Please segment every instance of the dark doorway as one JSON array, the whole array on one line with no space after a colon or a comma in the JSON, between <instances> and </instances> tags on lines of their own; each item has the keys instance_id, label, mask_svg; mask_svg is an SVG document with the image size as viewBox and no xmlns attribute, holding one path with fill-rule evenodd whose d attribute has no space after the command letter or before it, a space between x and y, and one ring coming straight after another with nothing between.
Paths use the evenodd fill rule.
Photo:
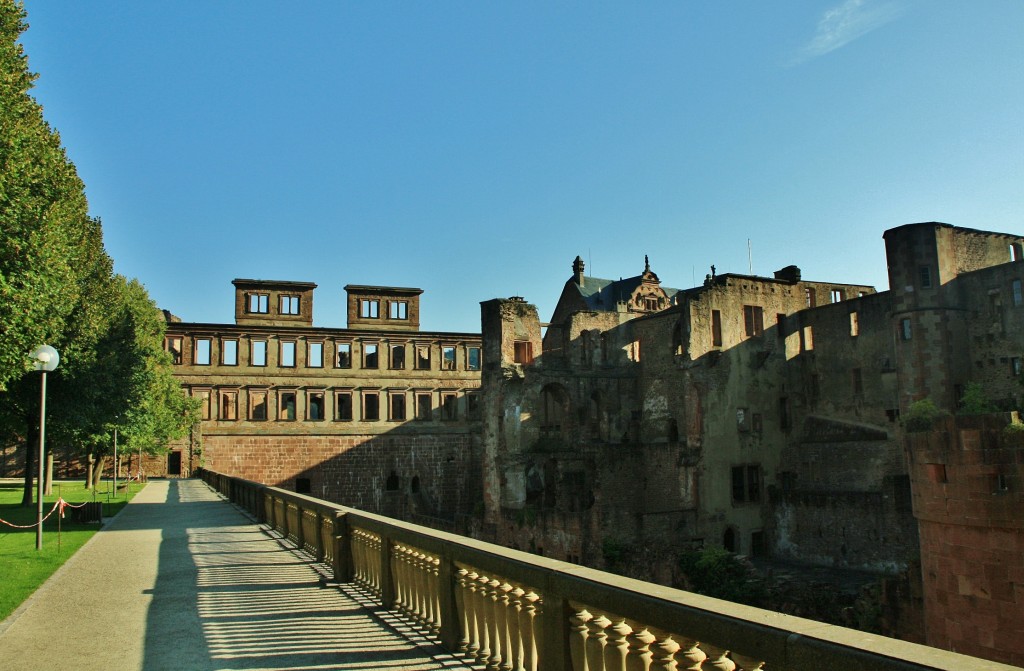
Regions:
<instances>
[{"instance_id":1,"label":"dark doorway","mask_svg":"<svg viewBox=\"0 0 1024 671\"><path fill-rule=\"evenodd\" d=\"M182 455L180 451L173 451L168 453L167 470L167 476L181 476L182 459Z\"/></svg>"}]
</instances>

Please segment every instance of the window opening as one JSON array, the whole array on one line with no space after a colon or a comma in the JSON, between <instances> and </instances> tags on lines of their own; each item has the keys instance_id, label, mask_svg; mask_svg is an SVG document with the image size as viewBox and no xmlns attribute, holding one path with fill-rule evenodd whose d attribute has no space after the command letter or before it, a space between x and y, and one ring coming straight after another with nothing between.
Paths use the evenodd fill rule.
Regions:
<instances>
[{"instance_id":1,"label":"window opening","mask_svg":"<svg viewBox=\"0 0 1024 671\"><path fill-rule=\"evenodd\" d=\"M200 413L201 419L206 420L211 419L210 394L210 390L203 389L201 390L193 390L193 396L200 398Z\"/></svg>"},{"instance_id":2,"label":"window opening","mask_svg":"<svg viewBox=\"0 0 1024 671\"><path fill-rule=\"evenodd\" d=\"M251 390L248 392L249 400L249 420L263 421L267 419L267 392L262 390Z\"/></svg>"},{"instance_id":3,"label":"window opening","mask_svg":"<svg viewBox=\"0 0 1024 671\"><path fill-rule=\"evenodd\" d=\"M1012 288L1013 306L1020 306L1022 302L1022 284L1020 279L1014 279L1012 282Z\"/></svg>"},{"instance_id":4,"label":"window opening","mask_svg":"<svg viewBox=\"0 0 1024 671\"><path fill-rule=\"evenodd\" d=\"M364 421L376 421L380 419L379 404L379 396L378 392L363 392L363 415L362 417Z\"/></svg>"},{"instance_id":5,"label":"window opening","mask_svg":"<svg viewBox=\"0 0 1024 671\"><path fill-rule=\"evenodd\" d=\"M481 366L481 348L477 347L469 347L467 350L467 370L480 370Z\"/></svg>"},{"instance_id":6,"label":"window opening","mask_svg":"<svg viewBox=\"0 0 1024 671\"><path fill-rule=\"evenodd\" d=\"M335 395L335 419L338 421L351 421L353 417L353 411L352 394L348 391L338 391Z\"/></svg>"},{"instance_id":7,"label":"window opening","mask_svg":"<svg viewBox=\"0 0 1024 671\"><path fill-rule=\"evenodd\" d=\"M533 362L532 343L528 341L514 341L514 363L525 364L529 364Z\"/></svg>"},{"instance_id":8,"label":"window opening","mask_svg":"<svg viewBox=\"0 0 1024 671\"><path fill-rule=\"evenodd\" d=\"M310 478L296 478L295 483L295 492L301 494L310 494L312 490L311 487L311 482Z\"/></svg>"},{"instance_id":9,"label":"window opening","mask_svg":"<svg viewBox=\"0 0 1024 671\"><path fill-rule=\"evenodd\" d=\"M279 406L278 419L285 421L294 421L296 418L296 393L293 391L283 391L279 393Z\"/></svg>"},{"instance_id":10,"label":"window opening","mask_svg":"<svg viewBox=\"0 0 1024 671\"><path fill-rule=\"evenodd\" d=\"M284 295L279 296L279 302L280 314L285 315L300 315L299 304L299 296Z\"/></svg>"},{"instance_id":11,"label":"window opening","mask_svg":"<svg viewBox=\"0 0 1024 671\"><path fill-rule=\"evenodd\" d=\"M324 347L322 342L309 342L307 346L307 367L319 368L323 368L323 351Z\"/></svg>"},{"instance_id":12,"label":"window opening","mask_svg":"<svg viewBox=\"0 0 1024 671\"><path fill-rule=\"evenodd\" d=\"M367 343L363 345L364 353L364 362L363 367L369 369L374 369L378 368L379 359L378 352L378 345L375 343Z\"/></svg>"},{"instance_id":13,"label":"window opening","mask_svg":"<svg viewBox=\"0 0 1024 671\"><path fill-rule=\"evenodd\" d=\"M351 343L336 343L336 368L350 368L352 363L351 350Z\"/></svg>"},{"instance_id":14,"label":"window opening","mask_svg":"<svg viewBox=\"0 0 1024 671\"><path fill-rule=\"evenodd\" d=\"M453 346L444 346L442 349L442 370L456 370L456 348Z\"/></svg>"},{"instance_id":15,"label":"window opening","mask_svg":"<svg viewBox=\"0 0 1024 671\"><path fill-rule=\"evenodd\" d=\"M430 345L416 345L416 360L415 367L419 370L430 370Z\"/></svg>"},{"instance_id":16,"label":"window opening","mask_svg":"<svg viewBox=\"0 0 1024 671\"><path fill-rule=\"evenodd\" d=\"M845 297L844 292L842 289L833 288L831 291L831 302L835 303L843 301Z\"/></svg>"},{"instance_id":17,"label":"window opening","mask_svg":"<svg viewBox=\"0 0 1024 671\"><path fill-rule=\"evenodd\" d=\"M763 308L760 306L745 305L743 308L744 314L745 332L747 337L758 336L762 335L763 331Z\"/></svg>"},{"instance_id":18,"label":"window opening","mask_svg":"<svg viewBox=\"0 0 1024 671\"><path fill-rule=\"evenodd\" d=\"M390 474L386 480L385 487L386 491L398 491L400 488L400 481L399 477L395 471L391 471Z\"/></svg>"},{"instance_id":19,"label":"window opening","mask_svg":"<svg viewBox=\"0 0 1024 671\"><path fill-rule=\"evenodd\" d=\"M280 367L295 367L296 363L296 343L293 341L281 341L280 346Z\"/></svg>"},{"instance_id":20,"label":"window opening","mask_svg":"<svg viewBox=\"0 0 1024 671\"><path fill-rule=\"evenodd\" d=\"M405 344L393 344L390 346L391 358L390 368L398 370L405 368L405 358L406 348Z\"/></svg>"},{"instance_id":21,"label":"window opening","mask_svg":"<svg viewBox=\"0 0 1024 671\"><path fill-rule=\"evenodd\" d=\"M920 286L923 288L932 288L932 282L931 271L929 266L922 266L919 268L920 282Z\"/></svg>"},{"instance_id":22,"label":"window opening","mask_svg":"<svg viewBox=\"0 0 1024 671\"><path fill-rule=\"evenodd\" d=\"M863 381L861 368L853 368L851 371L853 392L855 396L861 396L863 393Z\"/></svg>"},{"instance_id":23,"label":"window opening","mask_svg":"<svg viewBox=\"0 0 1024 671\"><path fill-rule=\"evenodd\" d=\"M208 338L199 338L195 340L195 365L210 365L211 361L211 340Z\"/></svg>"},{"instance_id":24,"label":"window opening","mask_svg":"<svg viewBox=\"0 0 1024 671\"><path fill-rule=\"evenodd\" d=\"M221 340L221 365L235 366L238 362L238 341L233 339L229 340Z\"/></svg>"},{"instance_id":25,"label":"window opening","mask_svg":"<svg viewBox=\"0 0 1024 671\"><path fill-rule=\"evenodd\" d=\"M269 312L269 294L248 294L248 312L255 314L264 314Z\"/></svg>"},{"instance_id":26,"label":"window opening","mask_svg":"<svg viewBox=\"0 0 1024 671\"><path fill-rule=\"evenodd\" d=\"M404 301L391 301L389 304L389 317L393 320L408 320L408 303Z\"/></svg>"},{"instance_id":27,"label":"window opening","mask_svg":"<svg viewBox=\"0 0 1024 671\"><path fill-rule=\"evenodd\" d=\"M457 419L457 394L453 392L443 392L441 395L441 416L442 420L453 421Z\"/></svg>"},{"instance_id":28,"label":"window opening","mask_svg":"<svg viewBox=\"0 0 1024 671\"><path fill-rule=\"evenodd\" d=\"M912 336L912 330L911 321L908 317L901 320L901 336L902 340L907 341L911 340Z\"/></svg>"},{"instance_id":29,"label":"window opening","mask_svg":"<svg viewBox=\"0 0 1024 671\"><path fill-rule=\"evenodd\" d=\"M182 362L182 338L179 336L174 336L166 338L166 349L171 355L173 365L180 365Z\"/></svg>"},{"instance_id":30,"label":"window opening","mask_svg":"<svg viewBox=\"0 0 1024 671\"><path fill-rule=\"evenodd\" d=\"M816 307L816 292L814 288L808 287L805 290L805 299L807 307Z\"/></svg>"},{"instance_id":31,"label":"window opening","mask_svg":"<svg viewBox=\"0 0 1024 671\"><path fill-rule=\"evenodd\" d=\"M406 420L406 396L404 392L394 392L389 395L390 401L390 420L395 421L402 421Z\"/></svg>"},{"instance_id":32,"label":"window opening","mask_svg":"<svg viewBox=\"0 0 1024 671\"><path fill-rule=\"evenodd\" d=\"M430 420L432 413L432 393L416 393L416 400L415 419L423 421Z\"/></svg>"},{"instance_id":33,"label":"window opening","mask_svg":"<svg viewBox=\"0 0 1024 671\"><path fill-rule=\"evenodd\" d=\"M220 391L220 407L219 418L222 420L237 420L237 392L233 391Z\"/></svg>"},{"instance_id":34,"label":"window opening","mask_svg":"<svg viewBox=\"0 0 1024 671\"><path fill-rule=\"evenodd\" d=\"M310 391L307 395L307 419L313 421L319 421L324 419L324 393L321 391Z\"/></svg>"},{"instance_id":35,"label":"window opening","mask_svg":"<svg viewBox=\"0 0 1024 671\"><path fill-rule=\"evenodd\" d=\"M1020 261L1024 256L1024 249L1022 249L1022 245L1019 243L1012 243L1009 247L1011 261Z\"/></svg>"},{"instance_id":36,"label":"window opening","mask_svg":"<svg viewBox=\"0 0 1024 671\"><path fill-rule=\"evenodd\" d=\"M756 464L748 464L733 467L731 471L732 479L732 497L734 503L752 503L759 502L761 497L760 472L760 466Z\"/></svg>"},{"instance_id":37,"label":"window opening","mask_svg":"<svg viewBox=\"0 0 1024 671\"><path fill-rule=\"evenodd\" d=\"M379 318L379 300L373 299L360 299L360 317L366 319L375 319Z\"/></svg>"},{"instance_id":38,"label":"window opening","mask_svg":"<svg viewBox=\"0 0 1024 671\"><path fill-rule=\"evenodd\" d=\"M250 362L252 366L257 366L262 367L267 365L267 341L263 340L253 340L250 344L251 351Z\"/></svg>"},{"instance_id":39,"label":"window opening","mask_svg":"<svg viewBox=\"0 0 1024 671\"><path fill-rule=\"evenodd\" d=\"M472 420L480 420L480 395L477 393L468 393L465 395L466 401L466 411L467 419Z\"/></svg>"},{"instance_id":40,"label":"window opening","mask_svg":"<svg viewBox=\"0 0 1024 671\"><path fill-rule=\"evenodd\" d=\"M813 326L804 326L801 331L801 345L802 351L812 351L814 348Z\"/></svg>"},{"instance_id":41,"label":"window opening","mask_svg":"<svg viewBox=\"0 0 1024 671\"><path fill-rule=\"evenodd\" d=\"M722 329L721 314L719 310L712 310L711 316L712 318L712 345L718 347L722 346L723 342L722 335Z\"/></svg>"},{"instance_id":42,"label":"window opening","mask_svg":"<svg viewBox=\"0 0 1024 671\"><path fill-rule=\"evenodd\" d=\"M859 319L858 312L852 311L850 314L850 333L851 337L857 337L859 334Z\"/></svg>"}]
</instances>

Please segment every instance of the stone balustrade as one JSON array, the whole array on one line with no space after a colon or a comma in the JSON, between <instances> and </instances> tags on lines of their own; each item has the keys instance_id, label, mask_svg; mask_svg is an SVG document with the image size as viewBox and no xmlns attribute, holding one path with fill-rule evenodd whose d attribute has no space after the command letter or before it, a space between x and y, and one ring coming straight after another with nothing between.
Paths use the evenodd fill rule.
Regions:
<instances>
[{"instance_id":1,"label":"stone balustrade","mask_svg":"<svg viewBox=\"0 0 1024 671\"><path fill-rule=\"evenodd\" d=\"M204 480L255 517L332 567L336 581L356 583L387 607L404 615L454 653L459 651L474 666L494 671L806 671L915 671L946 669L977 671L1015 668L935 649L698 595L542 557L368 513L291 492L205 471Z\"/></svg>"}]
</instances>

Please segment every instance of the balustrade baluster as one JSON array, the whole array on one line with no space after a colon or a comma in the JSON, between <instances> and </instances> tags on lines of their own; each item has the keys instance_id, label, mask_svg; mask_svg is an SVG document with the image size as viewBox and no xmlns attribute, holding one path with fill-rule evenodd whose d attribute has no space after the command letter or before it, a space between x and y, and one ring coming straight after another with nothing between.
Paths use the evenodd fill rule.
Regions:
<instances>
[{"instance_id":1,"label":"balustrade baluster","mask_svg":"<svg viewBox=\"0 0 1024 671\"><path fill-rule=\"evenodd\" d=\"M536 625L537 604L541 597L532 591L528 591L522 598L523 606L520 616L520 632L523 648L523 666L526 671L537 671L538 667Z\"/></svg>"},{"instance_id":2,"label":"balustrade baluster","mask_svg":"<svg viewBox=\"0 0 1024 671\"><path fill-rule=\"evenodd\" d=\"M498 602L501 582L496 579L488 581L486 594L488 603L485 611L488 615L488 623L490 655L487 660L487 671L499 671L502 659L501 655L502 649L502 638L501 623L503 615Z\"/></svg>"},{"instance_id":3,"label":"balustrade baluster","mask_svg":"<svg viewBox=\"0 0 1024 671\"><path fill-rule=\"evenodd\" d=\"M501 582L496 589L496 603L497 609L500 614L497 620L499 633L501 662L499 667L501 671L512 671L513 667L512 642L511 632L513 628L512 622L515 618L515 614L510 612L510 594L513 589L511 585L505 582Z\"/></svg>"},{"instance_id":4,"label":"balustrade baluster","mask_svg":"<svg viewBox=\"0 0 1024 671\"><path fill-rule=\"evenodd\" d=\"M526 593L520 586L515 586L510 593L510 604L508 616L510 635L510 648L512 652L512 671L524 671L524 661L523 638L521 627L521 616L524 606L522 598Z\"/></svg>"},{"instance_id":5,"label":"balustrade baluster","mask_svg":"<svg viewBox=\"0 0 1024 671\"><path fill-rule=\"evenodd\" d=\"M624 618L617 617L612 620L612 625L606 628L606 638L604 651L605 671L625 671L625 663L628 646L626 636L633 631L625 622Z\"/></svg>"},{"instance_id":6,"label":"balustrade baluster","mask_svg":"<svg viewBox=\"0 0 1024 671\"><path fill-rule=\"evenodd\" d=\"M429 621L427 606L427 592L426 579L427 575L426 560L426 556L423 552L418 552L413 554L415 577L414 584L416 588L416 612L417 618L422 625L427 625Z\"/></svg>"},{"instance_id":7,"label":"balustrade baluster","mask_svg":"<svg viewBox=\"0 0 1024 671\"><path fill-rule=\"evenodd\" d=\"M587 629L588 633L585 647L588 671L605 671L604 656L604 651L607 634L605 630L612 622L601 613L587 622Z\"/></svg>"},{"instance_id":8,"label":"balustrade baluster","mask_svg":"<svg viewBox=\"0 0 1024 671\"><path fill-rule=\"evenodd\" d=\"M477 663L486 664L491 654L490 648L491 640L491 624L494 615L490 609L490 602L487 594L489 587L490 578L481 574L477 580L477 588L476 592L477 604L478 632L480 636L480 647L476 655Z\"/></svg>"},{"instance_id":9,"label":"balustrade baluster","mask_svg":"<svg viewBox=\"0 0 1024 671\"><path fill-rule=\"evenodd\" d=\"M653 654L650 650L650 645L656 640L652 633L639 624L632 628L632 632L627 635L628 651L626 661L626 671L649 671Z\"/></svg>"},{"instance_id":10,"label":"balustrade baluster","mask_svg":"<svg viewBox=\"0 0 1024 671\"><path fill-rule=\"evenodd\" d=\"M569 618L570 626L570 656L572 663L573 671L588 671L588 666L586 656L587 622L594 617L584 608L582 608Z\"/></svg>"},{"instance_id":11,"label":"balustrade baluster","mask_svg":"<svg viewBox=\"0 0 1024 671\"><path fill-rule=\"evenodd\" d=\"M469 615L466 604L467 578L469 572L464 568L458 568L455 572L456 587L455 592L455 614L460 624L459 636L457 643L457 651L462 653L466 652L469 642Z\"/></svg>"},{"instance_id":12,"label":"balustrade baluster","mask_svg":"<svg viewBox=\"0 0 1024 671\"><path fill-rule=\"evenodd\" d=\"M742 655L732 652L730 655L731 658L742 671L758 671L763 668L765 662L756 657Z\"/></svg>"},{"instance_id":13,"label":"balustrade baluster","mask_svg":"<svg viewBox=\"0 0 1024 671\"><path fill-rule=\"evenodd\" d=\"M701 671L736 671L736 665L728 656L730 651L723 648L706 644L701 644L702 649L707 653L707 658L703 663L701 667Z\"/></svg>"},{"instance_id":14,"label":"balustrade baluster","mask_svg":"<svg viewBox=\"0 0 1024 671\"><path fill-rule=\"evenodd\" d=\"M467 635L468 639L466 652L468 657L476 659L480 648L481 638L477 594L479 574L471 570L466 575L466 591L464 592L465 606L467 618Z\"/></svg>"},{"instance_id":15,"label":"balustrade baluster","mask_svg":"<svg viewBox=\"0 0 1024 671\"><path fill-rule=\"evenodd\" d=\"M441 606L441 557L433 557L430 562L430 570L428 578L431 616L431 626L432 630L435 635L440 635L442 625L444 625Z\"/></svg>"},{"instance_id":16,"label":"balustrade baluster","mask_svg":"<svg viewBox=\"0 0 1024 671\"><path fill-rule=\"evenodd\" d=\"M674 639L672 635L661 631L653 632L657 640L650 647L652 654L652 661L650 667L652 671L679 671L679 667L676 658L676 654L681 648L680 644Z\"/></svg>"}]
</instances>

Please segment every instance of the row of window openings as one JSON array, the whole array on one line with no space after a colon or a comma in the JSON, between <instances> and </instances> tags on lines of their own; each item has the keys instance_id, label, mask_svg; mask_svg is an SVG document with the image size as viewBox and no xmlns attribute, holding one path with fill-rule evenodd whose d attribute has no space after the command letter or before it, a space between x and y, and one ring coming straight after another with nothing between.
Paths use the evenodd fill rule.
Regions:
<instances>
[{"instance_id":1,"label":"row of window openings","mask_svg":"<svg viewBox=\"0 0 1024 671\"><path fill-rule=\"evenodd\" d=\"M270 393L266 391L249 390L247 419L255 421L266 421L270 416L269 404ZM220 390L217 395L217 419L225 421L238 420L238 391ZM308 391L306 395L305 420L310 421L326 420L325 391ZM404 421L408 420L407 397L404 392L386 393L387 419L391 421ZM280 421L296 421L298 391L279 391L276 418ZM364 391L361 395L361 421L378 421L382 419L380 392ZM352 421L354 417L353 392L337 391L334 395L334 421ZM433 393L415 393L412 419L423 421L433 419ZM458 419L458 395L454 392L442 392L440 396L439 417L442 421L454 421ZM213 419L210 402L211 394L209 390L198 390L193 393L201 400L201 418L206 420ZM471 420L479 419L480 405L478 394L466 394L466 417Z\"/></svg>"},{"instance_id":2,"label":"row of window openings","mask_svg":"<svg viewBox=\"0 0 1024 671\"><path fill-rule=\"evenodd\" d=\"M247 312L251 314L265 314L269 313L269 304L270 298L269 294L259 293L251 293L247 295ZM278 312L282 315L300 315L300 297L295 295L290 295L280 294L279 299Z\"/></svg>"},{"instance_id":3,"label":"row of window openings","mask_svg":"<svg viewBox=\"0 0 1024 671\"><path fill-rule=\"evenodd\" d=\"M763 335L764 325L763 308L760 306L744 305L744 333L747 338ZM720 310L712 310L712 346L719 347L723 346L722 325L721 314ZM800 331L801 351L813 350L813 327L808 325L803 327ZM849 315L850 337L859 337L859 317L857 311L851 311ZM785 313L778 313L776 317L779 337L786 336L782 326L786 317Z\"/></svg>"},{"instance_id":4,"label":"row of window openings","mask_svg":"<svg viewBox=\"0 0 1024 671\"><path fill-rule=\"evenodd\" d=\"M210 365L212 360L212 338L195 338L194 365ZM267 365L268 340L250 340L250 365L260 367ZM306 368L324 368L324 342L308 342L307 347ZM293 341L280 341L279 366L284 367L296 367L297 342ZM221 340L221 365L233 366L238 365L238 340ZM406 369L406 344L389 345L389 369ZM363 357L362 368L373 369L379 368L380 358L380 347L376 344L368 343L363 345ZM336 343L335 368L352 368L352 343ZM417 345L414 359L414 368L420 370L430 370L431 345ZM442 346L441 351L441 370L457 370L456 346ZM466 352L466 370L481 370L481 347L467 347ZM181 364L182 339L178 337L169 337L167 343L175 364Z\"/></svg>"}]
</instances>

